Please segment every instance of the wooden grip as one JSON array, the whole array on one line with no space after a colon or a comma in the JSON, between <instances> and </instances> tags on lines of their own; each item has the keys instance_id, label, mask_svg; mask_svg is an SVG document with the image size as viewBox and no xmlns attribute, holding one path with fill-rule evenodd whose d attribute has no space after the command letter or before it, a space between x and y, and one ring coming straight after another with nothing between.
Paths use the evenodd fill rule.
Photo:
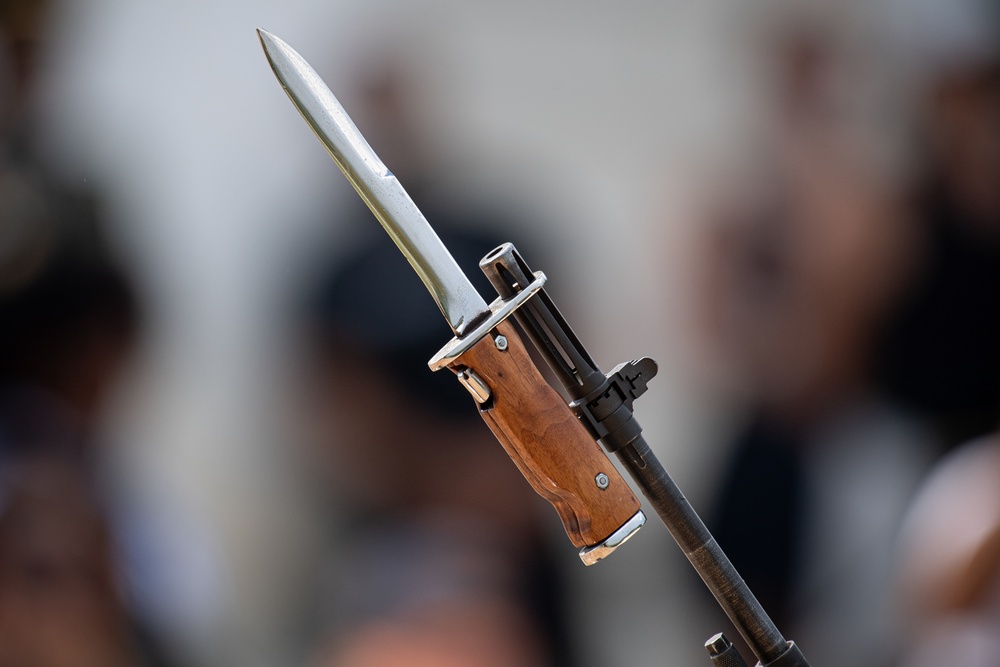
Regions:
<instances>
[{"instance_id":1,"label":"wooden grip","mask_svg":"<svg viewBox=\"0 0 1000 667\"><path fill-rule=\"evenodd\" d=\"M482 416L514 462L536 491L554 506L572 543L578 547L592 546L603 542L639 511L640 503L602 450L561 397L541 376L512 325L506 321L449 365L453 371L471 370L490 389L490 399L480 406ZM507 338L506 350L497 349L494 334L500 334ZM598 481L602 473L608 478L605 489L603 477Z\"/></svg>"}]
</instances>

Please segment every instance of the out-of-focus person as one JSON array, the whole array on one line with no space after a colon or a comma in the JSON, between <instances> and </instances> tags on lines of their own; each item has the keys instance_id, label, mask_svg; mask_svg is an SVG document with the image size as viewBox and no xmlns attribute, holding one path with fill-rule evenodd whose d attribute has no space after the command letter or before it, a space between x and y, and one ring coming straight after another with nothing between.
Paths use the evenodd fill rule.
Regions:
<instances>
[{"instance_id":1,"label":"out-of-focus person","mask_svg":"<svg viewBox=\"0 0 1000 667\"><path fill-rule=\"evenodd\" d=\"M716 195L717 209L709 238L701 300L703 330L719 365L727 370L745 415L736 432L708 520L709 527L785 635L794 639L815 664L848 664L860 667L890 664L895 647L890 580L894 536L911 496L928 463L929 436L921 424L895 407L877 388L874 376L874 345L891 303L898 297L914 263L903 183L871 132L843 43L825 22L783 24L771 45L775 77L771 121L750 173L729 197Z\"/></svg>"},{"instance_id":2,"label":"out-of-focus person","mask_svg":"<svg viewBox=\"0 0 1000 667\"><path fill-rule=\"evenodd\" d=\"M97 469L97 429L107 396L136 341L140 313L131 285L107 244L96 199L91 192L71 187L54 177L34 150L37 135L34 92L50 3L43 0L1 0L0 5L0 664L4 667L114 667L163 665L164 654L132 607L117 526Z\"/></svg>"},{"instance_id":3,"label":"out-of-focus person","mask_svg":"<svg viewBox=\"0 0 1000 667\"><path fill-rule=\"evenodd\" d=\"M0 169L0 332L0 647L0 665L142 665L142 636L128 610L119 553L106 503L94 469L96 454L95 430L105 399L134 342L139 313L131 288L104 245L93 202L30 170L7 165Z\"/></svg>"},{"instance_id":4,"label":"out-of-focus person","mask_svg":"<svg viewBox=\"0 0 1000 667\"><path fill-rule=\"evenodd\" d=\"M1000 300L1000 147L1000 7L989 13L986 2L958 1L924 3L938 10L925 17L914 8L911 29L921 67L916 98L919 105L915 154L922 158L914 187L914 231L918 244L918 270L911 276L883 334L878 351L878 382L900 403L932 420L948 448L997 429L1000 409Z\"/></svg>"},{"instance_id":5,"label":"out-of-focus person","mask_svg":"<svg viewBox=\"0 0 1000 667\"><path fill-rule=\"evenodd\" d=\"M902 399L931 414L950 446L960 445L934 466L908 515L898 549L898 603L904 628L901 664L910 667L950 664L977 667L1000 665L1000 438L995 430L1000 419L1000 221L1000 7L990 14L984 5L958 2L937 6L938 13L916 18L912 32L920 38L918 51L928 54L919 92L923 107L922 140L928 160L921 179L919 220L924 238L923 270L914 282L886 340L885 377Z\"/></svg>"},{"instance_id":6,"label":"out-of-focus person","mask_svg":"<svg viewBox=\"0 0 1000 667\"><path fill-rule=\"evenodd\" d=\"M451 336L445 321L410 266L362 203L353 196L341 216L332 216L341 227L360 230L356 245L331 264L327 259L312 279L307 323L315 353L311 368L315 466L342 518L328 558L333 575L319 593L318 627L309 662L320 667L560 667L573 664L566 634L559 573L547 549L549 530L559 523L547 504L536 495L479 416L475 402L449 371L431 373L426 362ZM479 260L505 239L483 230L510 231L503 212L459 204L435 193L432 162L420 144L412 63L398 55L380 58L362 76L353 116L375 150L399 178L484 298L494 291L477 265Z\"/></svg>"},{"instance_id":7,"label":"out-of-focus person","mask_svg":"<svg viewBox=\"0 0 1000 667\"><path fill-rule=\"evenodd\" d=\"M325 466L336 497L347 506L348 526L337 538L340 555L333 590L328 592L331 615L314 664L332 667L414 665L503 667L568 664L558 599L558 578L546 554L545 504L535 495L477 414L475 404L449 372L431 374L425 362L447 338L447 327L404 258L387 238L378 238L338 267L320 283L314 313L319 355L315 369L320 388L318 409L327 412ZM489 234L448 232L442 238L483 292L491 288L478 271L478 260L496 244Z\"/></svg>"}]
</instances>

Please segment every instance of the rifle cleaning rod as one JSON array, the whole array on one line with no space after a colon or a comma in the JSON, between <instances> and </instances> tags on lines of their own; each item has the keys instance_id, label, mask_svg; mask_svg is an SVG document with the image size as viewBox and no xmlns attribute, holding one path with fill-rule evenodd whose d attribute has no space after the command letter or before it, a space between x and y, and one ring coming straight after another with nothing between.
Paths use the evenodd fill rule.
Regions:
<instances>
[{"instance_id":1,"label":"rifle cleaning rod","mask_svg":"<svg viewBox=\"0 0 1000 667\"><path fill-rule=\"evenodd\" d=\"M641 489L677 543L750 647L762 665L767 665L782 656L788 649L788 644L686 498L650 449L641 434L635 441L615 453Z\"/></svg>"}]
</instances>

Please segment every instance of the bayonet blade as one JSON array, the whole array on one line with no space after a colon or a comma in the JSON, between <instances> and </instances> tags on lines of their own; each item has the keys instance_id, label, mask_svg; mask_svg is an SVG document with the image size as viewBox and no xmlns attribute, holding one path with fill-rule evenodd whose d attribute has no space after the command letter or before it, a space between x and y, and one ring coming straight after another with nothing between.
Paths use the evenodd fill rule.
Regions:
<instances>
[{"instance_id":1,"label":"bayonet blade","mask_svg":"<svg viewBox=\"0 0 1000 667\"><path fill-rule=\"evenodd\" d=\"M311 66L285 42L264 30L258 29L259 38L272 69L291 100L350 182L394 241L426 286L456 335L460 337L489 312L489 308L397 179L376 155L334 95Z\"/></svg>"}]
</instances>

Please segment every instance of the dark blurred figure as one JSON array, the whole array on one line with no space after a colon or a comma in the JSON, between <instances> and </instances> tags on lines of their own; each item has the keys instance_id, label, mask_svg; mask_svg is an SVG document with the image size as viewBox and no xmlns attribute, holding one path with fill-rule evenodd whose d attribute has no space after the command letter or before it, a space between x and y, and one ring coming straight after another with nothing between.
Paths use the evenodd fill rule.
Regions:
<instances>
[{"instance_id":1,"label":"dark blurred figure","mask_svg":"<svg viewBox=\"0 0 1000 667\"><path fill-rule=\"evenodd\" d=\"M314 311L321 352L317 369L325 387L320 407L329 412L327 466L337 496L349 506L350 526L337 540L344 554L334 596L334 628L315 664L342 667L442 666L483 667L568 665L559 605L558 578L545 553L545 523L538 518L545 508L477 414L474 402L449 372L430 373L426 361L449 337L448 327L409 265L388 238L379 238L353 255L321 282ZM492 288L478 269L478 260L498 243L486 233L442 233L443 240L484 295ZM448 221L434 216L440 232Z\"/></svg>"},{"instance_id":2,"label":"dark blurred figure","mask_svg":"<svg viewBox=\"0 0 1000 667\"><path fill-rule=\"evenodd\" d=\"M0 264L0 648L0 666L139 665L135 634L127 613L117 554L99 489L95 486L92 468L94 455L93 430L104 398L132 343L137 315L128 285L101 249L91 207L82 199L56 195L49 185L27 180L24 192L0 196L3 260ZM17 196L38 197L38 216L21 217L16 211ZM0 179L8 184L22 175L2 169Z\"/></svg>"},{"instance_id":3,"label":"dark blurred figure","mask_svg":"<svg viewBox=\"0 0 1000 667\"><path fill-rule=\"evenodd\" d=\"M773 124L744 187L715 218L702 303L704 329L745 402L746 420L737 433L709 517L709 528L785 635L797 641L814 664L877 666L891 663L895 640L890 585L892 544L905 508L927 463L925 431L880 395L873 377L875 339L913 264L907 212L899 180L889 171L854 98L857 82L834 35L819 23L785 25L772 45L777 84L774 94Z\"/></svg>"},{"instance_id":4,"label":"dark blurred figure","mask_svg":"<svg viewBox=\"0 0 1000 667\"><path fill-rule=\"evenodd\" d=\"M536 495L479 416L474 401L449 371L431 373L426 361L452 337L448 325L415 273L363 204L351 192L350 207L336 224L361 231L359 246L331 268L318 272L309 313L318 358L314 366L316 413L323 416L318 442L323 479L346 514L346 526L334 537L332 590L323 591L325 614L311 664L327 667L557 667L571 665L558 575L547 549L548 530L559 523L554 512ZM479 260L507 238L472 229L487 229L506 234L511 226L502 213L460 206L434 192L434 168L419 141L419 94L410 58L382 55L361 80L359 108L352 112L362 132L406 188L487 302L495 292L478 267Z\"/></svg>"},{"instance_id":5,"label":"dark blurred figure","mask_svg":"<svg viewBox=\"0 0 1000 667\"><path fill-rule=\"evenodd\" d=\"M33 152L32 94L49 3L36 0L1 0L0 5L0 323L0 667L118 667L161 664L151 641L130 615L119 554L100 487L95 482L95 428L104 400L137 335L138 313L133 291L105 245L93 196L66 187L51 176Z\"/></svg>"},{"instance_id":6,"label":"dark blurred figure","mask_svg":"<svg viewBox=\"0 0 1000 667\"><path fill-rule=\"evenodd\" d=\"M920 270L912 279L880 343L879 361L880 380L890 394L906 406L933 419L948 447L994 430L1000 421L1000 292L1000 47L993 47L993 53L950 64L945 70L931 73L923 94L922 145L926 158L916 195L916 222L921 244ZM1000 30L993 30L994 44L1000 44Z\"/></svg>"},{"instance_id":7,"label":"dark blurred figure","mask_svg":"<svg viewBox=\"0 0 1000 667\"><path fill-rule=\"evenodd\" d=\"M909 514L898 552L900 606L904 628L903 666L918 667L946 664L980 667L1000 666L1000 435L995 431L1000 420L1000 136L1000 7L994 3L993 12L970 12L966 17L980 38L956 48L944 65L928 72L923 91L923 142L928 160L919 192L921 229L924 243L924 265L885 339L884 375L888 387L911 405L933 416L949 447L964 442L934 467Z\"/></svg>"}]
</instances>

